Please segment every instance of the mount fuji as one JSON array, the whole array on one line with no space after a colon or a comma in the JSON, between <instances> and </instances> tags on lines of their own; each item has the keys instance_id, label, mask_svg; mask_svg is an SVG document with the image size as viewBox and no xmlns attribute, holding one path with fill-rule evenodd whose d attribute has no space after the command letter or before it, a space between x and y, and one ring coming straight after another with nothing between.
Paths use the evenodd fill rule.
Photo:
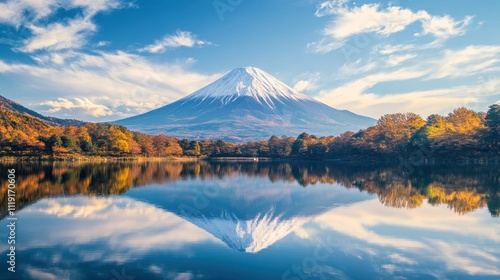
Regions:
<instances>
[{"instance_id":1,"label":"mount fuji","mask_svg":"<svg viewBox=\"0 0 500 280\"><path fill-rule=\"evenodd\" d=\"M116 124L123 125L132 130L153 134L165 133L171 136L196 140L207 139L219 139L236 142L266 139L273 135L280 136L284 135L295 136L305 132L319 136L336 135L349 130L356 131L374 124L375 120L367 117L361 116L345 110L337 110L306 95L298 92L264 71L254 67L236 68L216 81L181 99L165 106L140 115L116 121Z\"/></svg>"}]
</instances>

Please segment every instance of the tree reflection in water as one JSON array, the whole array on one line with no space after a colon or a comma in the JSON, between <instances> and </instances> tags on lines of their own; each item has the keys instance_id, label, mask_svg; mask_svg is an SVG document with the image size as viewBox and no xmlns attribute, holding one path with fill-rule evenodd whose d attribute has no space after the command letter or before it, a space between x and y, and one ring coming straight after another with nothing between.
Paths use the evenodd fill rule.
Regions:
<instances>
[{"instance_id":1,"label":"tree reflection in water","mask_svg":"<svg viewBox=\"0 0 500 280\"><path fill-rule=\"evenodd\" d=\"M78 195L101 196L122 194L131 188L144 186L150 184L161 184L194 178L220 178L241 174L252 177L268 178L272 182L284 181L297 183L304 187L314 187L316 183L331 184L338 184L346 188L355 188L378 196L380 202L386 206L409 209L419 207L426 199L433 205L445 204L456 213L464 214L486 206L493 217L500 217L500 203L499 176L496 167L459 167L420 167L409 176L403 176L397 167L383 166L350 166L320 162L210 162L206 161L192 162L164 161L163 162L124 162L102 163L66 163L58 162L16 163L0 165L0 199L6 200L7 168L15 168L18 179L16 189L19 209L46 197L52 197ZM0 208L2 219L6 214L6 202Z\"/></svg>"}]
</instances>

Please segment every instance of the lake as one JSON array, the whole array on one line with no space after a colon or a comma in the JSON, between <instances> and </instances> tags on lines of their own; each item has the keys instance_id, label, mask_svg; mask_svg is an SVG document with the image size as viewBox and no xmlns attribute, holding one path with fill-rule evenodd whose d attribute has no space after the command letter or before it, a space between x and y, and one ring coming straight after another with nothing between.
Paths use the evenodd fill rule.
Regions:
<instances>
[{"instance_id":1,"label":"lake","mask_svg":"<svg viewBox=\"0 0 500 280\"><path fill-rule=\"evenodd\" d=\"M8 169L16 169L16 273L8 272L8 215L6 202L2 204L0 253L3 257L0 279L111 279L115 280L164 279L287 279L291 280L316 279L500 279L500 176L497 167L437 166L388 167L315 162L200 162L33 163L0 164L0 199L7 201Z\"/></svg>"}]
</instances>

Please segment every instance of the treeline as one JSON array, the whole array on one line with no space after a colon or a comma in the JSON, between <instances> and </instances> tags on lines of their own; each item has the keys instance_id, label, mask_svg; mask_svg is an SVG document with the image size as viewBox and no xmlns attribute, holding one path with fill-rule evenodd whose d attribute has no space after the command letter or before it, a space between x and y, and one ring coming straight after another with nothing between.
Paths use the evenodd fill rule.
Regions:
<instances>
[{"instance_id":1,"label":"treeline","mask_svg":"<svg viewBox=\"0 0 500 280\"><path fill-rule=\"evenodd\" d=\"M500 157L500 105L490 105L487 113L480 113L462 107L455 110L446 116L436 115L431 115L425 120L418 115L413 113L386 114L379 119L376 125L357 132L346 132L337 137L330 136L320 137L303 133L296 138L284 136L280 137L272 136L268 141L252 142L242 145L234 146L232 155L255 156L264 156L284 158L319 159L352 159L375 158L412 158L422 160L434 160L465 157L475 158L479 157L496 158Z\"/></svg>"},{"instance_id":2,"label":"treeline","mask_svg":"<svg viewBox=\"0 0 500 280\"><path fill-rule=\"evenodd\" d=\"M310 159L346 159L383 158L389 159L398 157L437 160L441 159L466 157L475 158L479 157L494 158L500 156L500 105L490 105L487 113L480 113L462 107L455 110L446 116L436 115L431 115L425 120L418 115L413 113L386 114L379 119L376 125L357 132L346 132L337 137L332 136L320 137L303 133L296 138L285 136L279 137L273 136L267 141L250 142L242 145L234 145L228 144L222 149L215 151L204 148L210 144L201 142L201 151L206 154L220 156L239 156Z\"/></svg>"},{"instance_id":3,"label":"treeline","mask_svg":"<svg viewBox=\"0 0 500 280\"><path fill-rule=\"evenodd\" d=\"M11 111L0 107L0 155L26 156L49 155L54 155L58 156L67 155L116 156L139 156L137 155L163 157L168 156L195 155L194 150L191 154L186 145L184 149L180 146L185 143L174 138L163 135L150 136L142 133L132 132L122 126L114 125L93 123L78 127L74 126L51 126L38 119Z\"/></svg>"},{"instance_id":4,"label":"treeline","mask_svg":"<svg viewBox=\"0 0 500 280\"><path fill-rule=\"evenodd\" d=\"M216 140L195 141L170 137L163 135L149 135L130 131L122 126L106 124L89 124L79 127L71 126L65 127L51 126L35 118L19 114L9 110L0 108L0 155L29 156L45 155L60 156L66 155L115 156L137 156L158 157L181 156L204 157L260 157L314 159L351 159L371 157L377 158L412 157L424 158L489 157L496 157L500 155L500 105L490 105L488 113L479 113L462 107L455 110L446 116L432 115L425 120L415 113L401 113L384 115L378 120L376 125L357 132L346 132L337 137L332 136L320 137L303 133L296 138L288 136L273 136L266 140L237 144Z\"/></svg>"}]
</instances>

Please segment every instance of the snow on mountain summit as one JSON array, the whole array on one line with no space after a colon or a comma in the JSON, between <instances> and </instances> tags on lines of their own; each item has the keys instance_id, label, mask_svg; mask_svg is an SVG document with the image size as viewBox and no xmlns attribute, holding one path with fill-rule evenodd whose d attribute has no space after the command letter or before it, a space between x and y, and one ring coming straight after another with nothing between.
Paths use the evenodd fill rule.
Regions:
<instances>
[{"instance_id":1,"label":"snow on mountain summit","mask_svg":"<svg viewBox=\"0 0 500 280\"><path fill-rule=\"evenodd\" d=\"M221 78L188 96L183 99L184 101L193 100L203 101L208 98L213 98L220 101L224 104L230 103L240 97L247 96L252 97L260 103L263 103L272 108L275 108L275 102L282 102L283 99L294 100L298 100L303 99L308 100L312 100L312 98L293 89L269 74L262 70L254 67L246 67L244 68L236 68Z\"/></svg>"}]
</instances>

